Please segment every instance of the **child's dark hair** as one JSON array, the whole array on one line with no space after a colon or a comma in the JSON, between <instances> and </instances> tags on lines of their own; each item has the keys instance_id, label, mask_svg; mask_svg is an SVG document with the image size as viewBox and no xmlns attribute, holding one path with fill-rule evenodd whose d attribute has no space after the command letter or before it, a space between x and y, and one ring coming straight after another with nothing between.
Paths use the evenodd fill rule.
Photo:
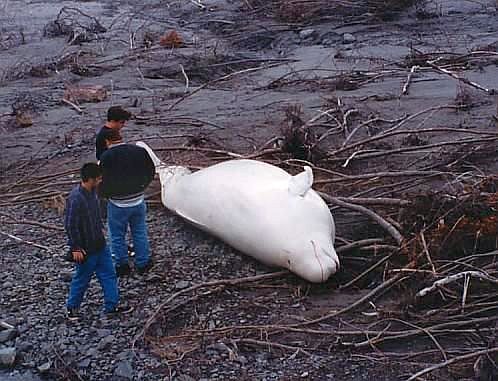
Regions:
<instances>
[{"instance_id":1,"label":"child's dark hair","mask_svg":"<svg viewBox=\"0 0 498 381\"><path fill-rule=\"evenodd\" d=\"M110 129L106 131L105 131L103 135L105 140L110 142L113 143L121 142L123 140L121 134L119 130L115 129Z\"/></svg>"},{"instance_id":2,"label":"child's dark hair","mask_svg":"<svg viewBox=\"0 0 498 381\"><path fill-rule=\"evenodd\" d=\"M80 172L81 179L84 183L90 179L95 179L101 176L102 176L102 170L98 164L94 163L86 163L81 167Z\"/></svg>"},{"instance_id":3,"label":"child's dark hair","mask_svg":"<svg viewBox=\"0 0 498 381\"><path fill-rule=\"evenodd\" d=\"M112 106L108 109L107 114L107 120L110 121L127 121L131 118L132 114L131 113L120 106Z\"/></svg>"}]
</instances>

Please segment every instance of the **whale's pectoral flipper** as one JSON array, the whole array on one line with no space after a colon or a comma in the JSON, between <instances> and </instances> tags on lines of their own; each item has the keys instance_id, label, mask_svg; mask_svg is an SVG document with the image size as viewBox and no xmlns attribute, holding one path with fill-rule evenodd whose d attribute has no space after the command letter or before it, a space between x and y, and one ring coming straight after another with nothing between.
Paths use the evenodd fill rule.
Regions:
<instances>
[{"instance_id":1,"label":"whale's pectoral flipper","mask_svg":"<svg viewBox=\"0 0 498 381\"><path fill-rule=\"evenodd\" d=\"M196 226L201 229L205 230L207 227L203 224L185 213L179 210L176 210L175 213L179 216L183 218L192 224Z\"/></svg>"},{"instance_id":2,"label":"whale's pectoral flipper","mask_svg":"<svg viewBox=\"0 0 498 381\"><path fill-rule=\"evenodd\" d=\"M291 194L299 196L304 197L311 188L313 183L313 174L312 170L309 166L305 166L304 171L296 175L291 177L288 189Z\"/></svg>"},{"instance_id":3,"label":"whale's pectoral flipper","mask_svg":"<svg viewBox=\"0 0 498 381\"><path fill-rule=\"evenodd\" d=\"M156 173L158 173L158 168L165 165L153 151L146 143L142 141L139 141L135 143L138 146L145 149L148 153L152 160L156 168Z\"/></svg>"}]
</instances>

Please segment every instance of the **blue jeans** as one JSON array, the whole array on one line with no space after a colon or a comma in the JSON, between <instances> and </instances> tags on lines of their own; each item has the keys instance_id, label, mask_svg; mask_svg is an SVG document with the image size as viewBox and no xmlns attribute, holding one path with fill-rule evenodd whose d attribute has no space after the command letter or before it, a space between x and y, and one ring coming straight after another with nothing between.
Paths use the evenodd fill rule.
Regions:
<instances>
[{"instance_id":1,"label":"blue jeans","mask_svg":"<svg viewBox=\"0 0 498 381\"><path fill-rule=\"evenodd\" d=\"M111 244L111 251L114 256L117 266L128 264L128 246L125 239L126 233L129 225L131 232L135 254L135 263L136 267L141 268L145 267L148 263L150 255L150 250L148 238L146 219L146 212L147 210L145 201L136 206L130 207L119 207L108 201L108 227Z\"/></svg>"},{"instance_id":2,"label":"blue jeans","mask_svg":"<svg viewBox=\"0 0 498 381\"><path fill-rule=\"evenodd\" d=\"M103 290L104 298L104 307L106 311L111 311L119 303L119 295L116 275L109 248L106 246L98 252L88 254L84 262L80 264L76 264L76 269L72 279L67 305L67 309L79 308L82 302L85 293L88 287L93 274L95 273L100 284Z\"/></svg>"}]
</instances>

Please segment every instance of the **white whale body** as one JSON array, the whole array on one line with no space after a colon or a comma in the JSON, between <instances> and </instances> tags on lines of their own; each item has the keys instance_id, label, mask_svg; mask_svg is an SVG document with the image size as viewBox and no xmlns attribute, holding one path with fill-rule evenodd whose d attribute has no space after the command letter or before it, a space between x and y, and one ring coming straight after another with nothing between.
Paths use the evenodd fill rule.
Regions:
<instances>
[{"instance_id":1,"label":"white whale body","mask_svg":"<svg viewBox=\"0 0 498 381\"><path fill-rule=\"evenodd\" d=\"M266 264L288 269L299 276L311 282L324 282L339 269L339 260L334 248L335 226L333 218L327 205L317 193L311 189L313 178L312 169L306 166L304 172L294 176L275 166L254 160L232 160L208 167L193 173L183 166L166 166L144 142L136 143L146 149L154 162L160 179L162 190L161 194L162 202L167 208L196 226L216 236L238 250Z\"/></svg>"}]
</instances>

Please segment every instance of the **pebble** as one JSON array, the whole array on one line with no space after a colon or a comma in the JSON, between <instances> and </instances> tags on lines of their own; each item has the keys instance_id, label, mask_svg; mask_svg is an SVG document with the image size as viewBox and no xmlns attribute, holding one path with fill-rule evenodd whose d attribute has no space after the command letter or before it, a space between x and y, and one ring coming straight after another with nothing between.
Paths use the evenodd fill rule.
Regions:
<instances>
[{"instance_id":1,"label":"pebble","mask_svg":"<svg viewBox=\"0 0 498 381\"><path fill-rule=\"evenodd\" d=\"M49 371L50 370L52 366L52 362L50 361L49 361L37 367L37 369L40 373L44 373Z\"/></svg>"},{"instance_id":2,"label":"pebble","mask_svg":"<svg viewBox=\"0 0 498 381\"><path fill-rule=\"evenodd\" d=\"M0 366L10 367L14 365L16 358L17 353L15 347L9 347L1 349L0 350Z\"/></svg>"},{"instance_id":3,"label":"pebble","mask_svg":"<svg viewBox=\"0 0 498 381\"><path fill-rule=\"evenodd\" d=\"M90 364L91 360L90 358L87 358L83 360L78 363L78 367L83 368L87 368Z\"/></svg>"},{"instance_id":4,"label":"pebble","mask_svg":"<svg viewBox=\"0 0 498 381\"><path fill-rule=\"evenodd\" d=\"M175 284L175 288L180 290L189 287L190 283L190 282L182 280L180 281L179 281Z\"/></svg>"},{"instance_id":5,"label":"pebble","mask_svg":"<svg viewBox=\"0 0 498 381\"><path fill-rule=\"evenodd\" d=\"M98 349L94 347L92 347L88 349L86 353L86 356L93 357L97 355L98 353Z\"/></svg>"},{"instance_id":6,"label":"pebble","mask_svg":"<svg viewBox=\"0 0 498 381\"><path fill-rule=\"evenodd\" d=\"M246 357L242 355L237 357L236 361L243 365L244 365L248 363L248 361Z\"/></svg>"},{"instance_id":7,"label":"pebble","mask_svg":"<svg viewBox=\"0 0 498 381\"><path fill-rule=\"evenodd\" d=\"M12 340L16 337L18 333L16 329L15 328L13 329L9 329L1 331L0 332L0 343L4 343L8 341Z\"/></svg>"},{"instance_id":8,"label":"pebble","mask_svg":"<svg viewBox=\"0 0 498 381\"><path fill-rule=\"evenodd\" d=\"M118 377L124 377L122 378L132 379L133 377L133 368L130 362L130 361L125 360L119 362L114 372L114 375Z\"/></svg>"},{"instance_id":9,"label":"pebble","mask_svg":"<svg viewBox=\"0 0 498 381\"><path fill-rule=\"evenodd\" d=\"M221 342L208 346L208 348L211 348L216 350L219 352L229 352L231 351L227 345Z\"/></svg>"},{"instance_id":10,"label":"pebble","mask_svg":"<svg viewBox=\"0 0 498 381\"><path fill-rule=\"evenodd\" d=\"M115 341L115 337L112 335L110 335L105 337L99 342L98 347L99 350L103 350L107 348Z\"/></svg>"},{"instance_id":11,"label":"pebble","mask_svg":"<svg viewBox=\"0 0 498 381\"><path fill-rule=\"evenodd\" d=\"M302 39L310 38L315 36L317 34L316 30L312 29L304 29L299 32L299 37Z\"/></svg>"},{"instance_id":12,"label":"pebble","mask_svg":"<svg viewBox=\"0 0 498 381\"><path fill-rule=\"evenodd\" d=\"M117 355L117 359L122 360L132 359L134 356L133 351L129 350L127 350L122 352Z\"/></svg>"},{"instance_id":13,"label":"pebble","mask_svg":"<svg viewBox=\"0 0 498 381\"><path fill-rule=\"evenodd\" d=\"M178 377L178 381L195 381L195 379L188 375L184 374L183 374Z\"/></svg>"},{"instance_id":14,"label":"pebble","mask_svg":"<svg viewBox=\"0 0 498 381\"><path fill-rule=\"evenodd\" d=\"M111 335L112 331L109 329L97 329L97 335L101 338Z\"/></svg>"},{"instance_id":15,"label":"pebble","mask_svg":"<svg viewBox=\"0 0 498 381\"><path fill-rule=\"evenodd\" d=\"M33 345L31 343L22 341L16 341L16 347L19 352L25 352L30 351L33 347Z\"/></svg>"},{"instance_id":16,"label":"pebble","mask_svg":"<svg viewBox=\"0 0 498 381\"><path fill-rule=\"evenodd\" d=\"M342 37L344 45L345 44L350 44L356 42L357 40L355 36L349 33L344 33Z\"/></svg>"},{"instance_id":17,"label":"pebble","mask_svg":"<svg viewBox=\"0 0 498 381\"><path fill-rule=\"evenodd\" d=\"M8 376L4 376L0 377L0 381L42 381L42 379L38 376L34 374L30 371L27 371L23 373L17 372Z\"/></svg>"}]
</instances>

